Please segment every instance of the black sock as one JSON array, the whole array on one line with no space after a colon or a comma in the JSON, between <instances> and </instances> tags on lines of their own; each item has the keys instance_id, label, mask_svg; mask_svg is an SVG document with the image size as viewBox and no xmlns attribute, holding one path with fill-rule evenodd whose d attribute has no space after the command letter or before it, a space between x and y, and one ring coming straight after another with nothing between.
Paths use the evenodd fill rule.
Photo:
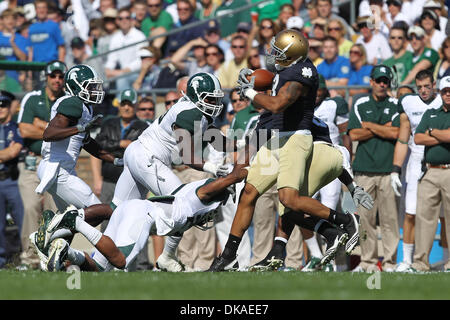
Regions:
<instances>
[{"instance_id":1,"label":"black sock","mask_svg":"<svg viewBox=\"0 0 450 320\"><path fill-rule=\"evenodd\" d=\"M272 248L269 254L270 256L274 256L277 258L282 258L284 254L285 246L286 248L286 243L283 241L279 240L275 240Z\"/></svg>"},{"instance_id":2,"label":"black sock","mask_svg":"<svg viewBox=\"0 0 450 320\"><path fill-rule=\"evenodd\" d=\"M224 257L230 259L234 259L240 243L241 242L241 238L238 237L231 234L229 234L229 237L223 252L222 255Z\"/></svg>"},{"instance_id":3,"label":"black sock","mask_svg":"<svg viewBox=\"0 0 450 320\"><path fill-rule=\"evenodd\" d=\"M321 224L317 231L317 233L318 233L326 238L327 242L333 242L336 237L338 233L336 227L334 226L330 223L324 220L322 220Z\"/></svg>"},{"instance_id":4,"label":"black sock","mask_svg":"<svg viewBox=\"0 0 450 320\"><path fill-rule=\"evenodd\" d=\"M334 210L330 209L330 214L327 220L332 223L338 225L344 224L344 225L350 222L350 218L349 215L342 213L340 213Z\"/></svg>"}]
</instances>

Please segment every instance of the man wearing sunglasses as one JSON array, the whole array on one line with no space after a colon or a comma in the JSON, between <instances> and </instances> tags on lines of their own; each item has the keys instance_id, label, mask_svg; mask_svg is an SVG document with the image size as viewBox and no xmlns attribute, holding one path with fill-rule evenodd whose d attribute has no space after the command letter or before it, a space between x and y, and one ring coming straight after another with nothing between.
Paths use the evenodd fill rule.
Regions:
<instances>
[{"instance_id":1,"label":"man wearing sunglasses","mask_svg":"<svg viewBox=\"0 0 450 320\"><path fill-rule=\"evenodd\" d=\"M378 208L379 222L381 227L384 256L382 267L384 271L393 271L396 265L396 256L399 237L399 232L397 210L395 195L391 187L390 173L392 172L392 163L395 143L398 137L399 129L399 119L397 111L397 99L387 96L393 76L391 69L383 65L378 65L372 70L370 84L373 92L368 96L361 97L355 101L351 110L348 123L349 134L352 141L359 141L356 151L353 164L353 169L355 173L355 182L370 194L375 202L374 209L369 210L359 207L358 212L361 223L361 228L367 232L367 239L361 242L361 264L353 271L377 271L378 256L377 247L376 214Z\"/></svg>"},{"instance_id":2,"label":"man wearing sunglasses","mask_svg":"<svg viewBox=\"0 0 450 320\"><path fill-rule=\"evenodd\" d=\"M45 69L46 79L46 86L40 90L33 91L26 94L21 103L21 109L18 118L18 124L21 136L24 140L25 157L25 161L19 163L19 167L20 175L18 180L20 191L24 200L24 222L21 237L23 252L21 256L21 263L26 266L36 268L38 267L39 259L29 248L29 241L28 237L30 233L37 229L42 211L48 209L57 209L51 197L47 192L42 195L36 194L34 190L39 185L39 181L36 171L39 164L42 159L41 154L41 149L43 138L43 133L50 119L50 110L55 101L60 97L64 95L64 74L67 70L66 66L63 62L55 60L47 64Z\"/></svg>"}]
</instances>

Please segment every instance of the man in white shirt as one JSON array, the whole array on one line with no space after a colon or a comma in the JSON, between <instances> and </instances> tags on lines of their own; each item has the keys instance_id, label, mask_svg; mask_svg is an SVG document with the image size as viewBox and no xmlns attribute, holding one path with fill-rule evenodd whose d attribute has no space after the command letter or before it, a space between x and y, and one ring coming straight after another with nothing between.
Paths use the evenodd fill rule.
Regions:
<instances>
[{"instance_id":1,"label":"man in white shirt","mask_svg":"<svg viewBox=\"0 0 450 320\"><path fill-rule=\"evenodd\" d=\"M362 16L359 22L358 20L358 28L361 34L355 42L362 44L366 50L368 63L375 65L384 60L392 56L392 51L386 38L380 33L375 33L372 27L370 29L369 18L368 16L365 20Z\"/></svg>"},{"instance_id":2,"label":"man in white shirt","mask_svg":"<svg viewBox=\"0 0 450 320\"><path fill-rule=\"evenodd\" d=\"M149 45L145 42L146 38L144 33L132 26L131 15L130 11L125 8L119 9L119 12L116 21L120 31L115 33L112 37L110 43L110 50L112 50L125 47L131 44L138 43L137 45L121 50L113 52L109 54L105 65L106 75L109 79L115 77L134 71L138 71L141 66L141 60L138 54L138 50L143 46ZM133 82L137 79L137 74L133 74L117 79L116 86L118 90L123 90L132 87Z\"/></svg>"}]
</instances>

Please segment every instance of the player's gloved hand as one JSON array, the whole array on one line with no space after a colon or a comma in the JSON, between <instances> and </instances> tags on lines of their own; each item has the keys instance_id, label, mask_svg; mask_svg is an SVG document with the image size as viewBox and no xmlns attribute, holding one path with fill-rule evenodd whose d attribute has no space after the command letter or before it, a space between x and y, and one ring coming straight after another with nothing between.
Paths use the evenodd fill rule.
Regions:
<instances>
[{"instance_id":1,"label":"player's gloved hand","mask_svg":"<svg viewBox=\"0 0 450 320\"><path fill-rule=\"evenodd\" d=\"M239 94L241 98L248 98L252 100L253 100L254 96L255 95L256 95L256 91L254 89L255 78L253 75L250 80L251 81L246 80L245 82L239 79L237 80L238 86L237 84L238 94ZM252 95L248 95L249 92L253 92L254 94Z\"/></svg>"},{"instance_id":2,"label":"player's gloved hand","mask_svg":"<svg viewBox=\"0 0 450 320\"><path fill-rule=\"evenodd\" d=\"M239 74L238 79L245 83L249 83L247 76L251 75L254 72L250 69L248 68L244 68L240 70Z\"/></svg>"},{"instance_id":3,"label":"player's gloved hand","mask_svg":"<svg viewBox=\"0 0 450 320\"><path fill-rule=\"evenodd\" d=\"M245 138L242 139L240 139L236 141L236 147L238 150L243 148L244 146L245 148L246 142Z\"/></svg>"},{"instance_id":4,"label":"player's gloved hand","mask_svg":"<svg viewBox=\"0 0 450 320\"><path fill-rule=\"evenodd\" d=\"M356 206L360 205L367 209L368 210L372 209L374 204L374 201L370 195L366 192L365 192L363 188L359 186L356 186L353 192L352 197Z\"/></svg>"},{"instance_id":5,"label":"player's gloved hand","mask_svg":"<svg viewBox=\"0 0 450 320\"><path fill-rule=\"evenodd\" d=\"M118 167L122 167L124 166L124 162L123 158L114 158L113 164Z\"/></svg>"},{"instance_id":6,"label":"player's gloved hand","mask_svg":"<svg viewBox=\"0 0 450 320\"><path fill-rule=\"evenodd\" d=\"M231 164L223 164L218 167L216 174L218 177L222 177L228 175L233 169L233 165Z\"/></svg>"},{"instance_id":7,"label":"player's gloved hand","mask_svg":"<svg viewBox=\"0 0 450 320\"><path fill-rule=\"evenodd\" d=\"M204 162L203 171L208 172L214 175L216 175L218 168L221 165L208 161Z\"/></svg>"},{"instance_id":8,"label":"player's gloved hand","mask_svg":"<svg viewBox=\"0 0 450 320\"><path fill-rule=\"evenodd\" d=\"M93 128L98 127L99 127L101 123L101 119L103 118L103 115L101 114L94 116L89 122L83 125L81 124L76 125L76 127L80 133L83 132L88 131Z\"/></svg>"},{"instance_id":9,"label":"player's gloved hand","mask_svg":"<svg viewBox=\"0 0 450 320\"><path fill-rule=\"evenodd\" d=\"M402 187L402 184L399 175L399 173L395 172L391 172L390 176L391 182L391 187L393 188L394 192L397 197L400 197L401 195L400 191Z\"/></svg>"}]
</instances>

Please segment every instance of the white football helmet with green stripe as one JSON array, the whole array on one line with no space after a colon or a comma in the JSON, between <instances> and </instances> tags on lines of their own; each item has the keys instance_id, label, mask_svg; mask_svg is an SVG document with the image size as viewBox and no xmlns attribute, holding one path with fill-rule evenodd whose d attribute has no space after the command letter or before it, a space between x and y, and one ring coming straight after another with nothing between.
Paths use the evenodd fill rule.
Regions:
<instances>
[{"instance_id":1,"label":"white football helmet with green stripe","mask_svg":"<svg viewBox=\"0 0 450 320\"><path fill-rule=\"evenodd\" d=\"M196 105L198 109L204 113L213 117L217 117L221 112L223 108L222 100L224 96L219 80L212 74L208 73L197 73L188 80L186 96L191 101Z\"/></svg>"},{"instance_id":2,"label":"white football helmet with green stripe","mask_svg":"<svg viewBox=\"0 0 450 320\"><path fill-rule=\"evenodd\" d=\"M102 86L103 82L98 76L95 70L91 67L87 65L80 64L74 66L67 71L64 78L65 85L66 89L71 95L79 97L82 100L89 103L99 104L103 101L105 93Z\"/></svg>"}]
</instances>

